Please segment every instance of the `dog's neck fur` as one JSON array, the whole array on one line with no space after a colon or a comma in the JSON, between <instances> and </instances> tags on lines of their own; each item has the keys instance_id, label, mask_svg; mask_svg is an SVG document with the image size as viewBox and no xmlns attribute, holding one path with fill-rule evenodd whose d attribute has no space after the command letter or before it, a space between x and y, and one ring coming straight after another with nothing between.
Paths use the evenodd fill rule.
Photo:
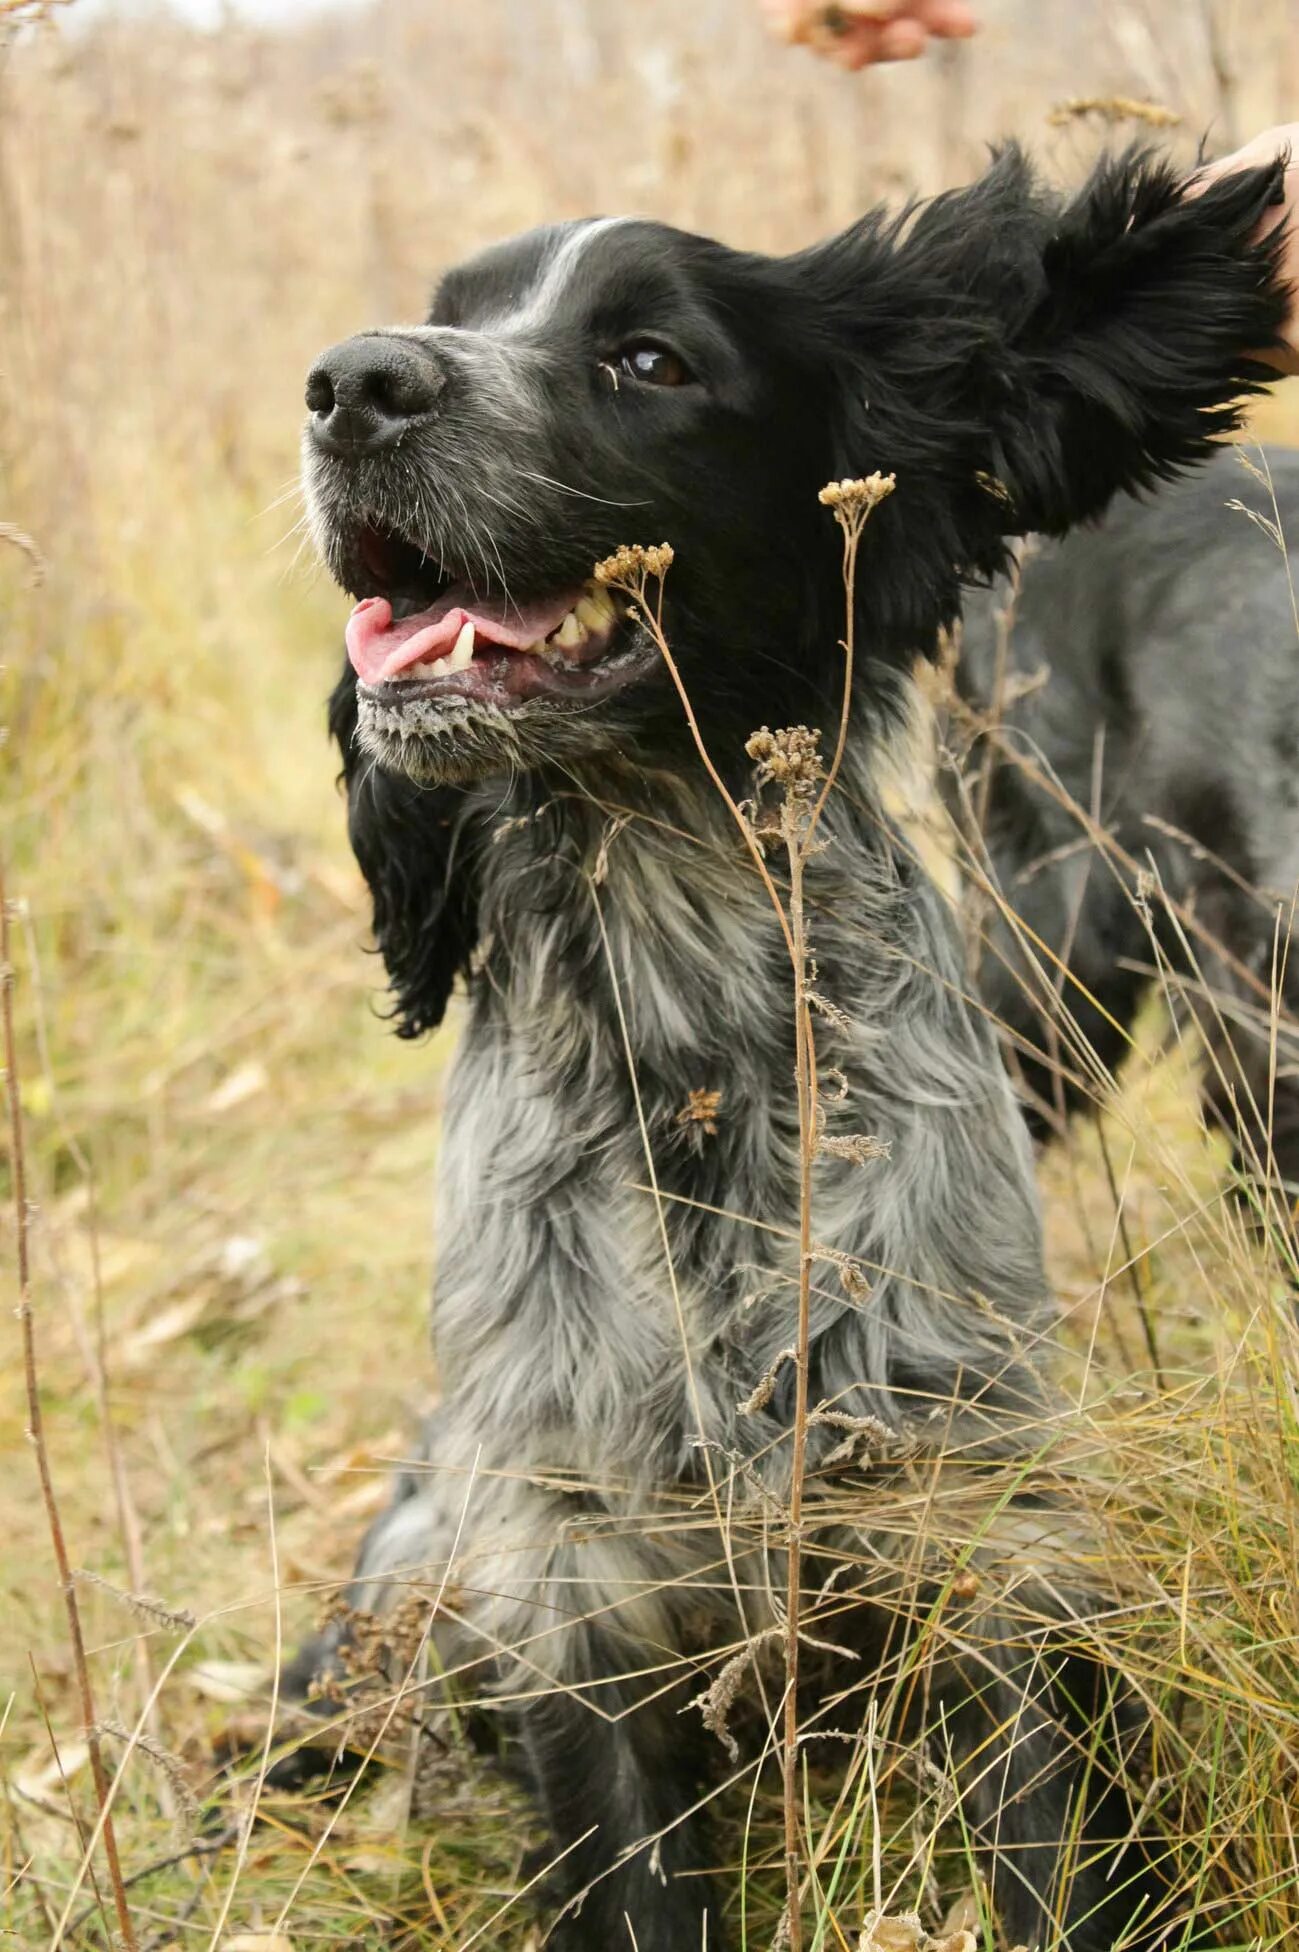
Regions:
<instances>
[{"instance_id":1,"label":"dog's neck fur","mask_svg":"<svg viewBox=\"0 0 1299 1952\"><path fill-rule=\"evenodd\" d=\"M610 805L564 790L538 808L535 780L516 800L497 791L478 800L482 942L468 1026L447 1099L435 1329L441 1370L456 1387L457 1410L514 1443L521 1421L555 1430L556 1464L590 1469L612 1456L676 1474L695 1438L734 1442L736 1408L794 1337L798 1257L792 969L770 904L728 812L706 783L669 801L656 781L651 818L625 793ZM826 1133L877 1138L886 1150L863 1163L825 1151L816 1163L812 1330L812 1399L898 1423L914 1388L935 1395L1031 1415L1042 1399L1029 1368L1048 1311L1030 1156L990 1031L964 996L961 948L954 919L889 823L877 791L885 760L878 746L827 809L826 844L807 865L816 990L827 1002L815 1021ZM786 1363L767 1412L743 1419L746 1449L787 1427L792 1370ZM467 1403L463 1377L492 1399Z\"/></svg>"}]
</instances>

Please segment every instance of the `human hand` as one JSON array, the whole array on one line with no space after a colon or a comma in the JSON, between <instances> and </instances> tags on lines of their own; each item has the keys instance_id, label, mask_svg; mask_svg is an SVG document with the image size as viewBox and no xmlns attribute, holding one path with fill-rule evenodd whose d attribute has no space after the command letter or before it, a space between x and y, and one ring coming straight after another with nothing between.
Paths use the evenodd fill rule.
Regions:
<instances>
[{"instance_id":1,"label":"human hand","mask_svg":"<svg viewBox=\"0 0 1299 1952\"><path fill-rule=\"evenodd\" d=\"M964 0L841 0L841 4L816 4L816 0L761 0L772 29L791 43L804 45L844 67L855 70L879 62L913 59L923 53L930 39L966 38L977 30L977 20Z\"/></svg>"},{"instance_id":2,"label":"human hand","mask_svg":"<svg viewBox=\"0 0 1299 1952\"><path fill-rule=\"evenodd\" d=\"M1280 277L1291 289L1291 308L1283 331L1287 343L1260 356L1287 375L1299 374L1299 223L1295 217L1299 201L1299 122L1269 129L1237 151L1197 172L1188 186L1193 193L1222 178L1247 169L1263 166L1284 155L1288 162L1283 180L1284 198L1266 212L1258 234L1265 236L1289 218L1280 263Z\"/></svg>"}]
</instances>

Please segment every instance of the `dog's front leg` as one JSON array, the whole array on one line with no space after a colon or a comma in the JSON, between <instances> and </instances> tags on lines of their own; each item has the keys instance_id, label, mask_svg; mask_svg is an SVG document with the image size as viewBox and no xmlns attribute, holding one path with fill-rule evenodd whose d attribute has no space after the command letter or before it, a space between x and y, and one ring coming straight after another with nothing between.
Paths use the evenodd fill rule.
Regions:
<instances>
[{"instance_id":1,"label":"dog's front leg","mask_svg":"<svg viewBox=\"0 0 1299 1952\"><path fill-rule=\"evenodd\" d=\"M702 1796L691 1725L679 1716L688 1691L680 1686L664 1690L662 1673L628 1679L628 1669L656 1666L652 1648L634 1660L625 1641L589 1624L574 1627L566 1665L568 1677L526 1705L521 1712L522 1738L537 1799L550 1829L548 1891L563 1908L545 1944L557 1952L719 1952L724 1942L716 1891L704 1868L704 1825L700 1814L686 1815Z\"/></svg>"},{"instance_id":2,"label":"dog's front leg","mask_svg":"<svg viewBox=\"0 0 1299 1952\"><path fill-rule=\"evenodd\" d=\"M934 1673L932 1706L939 1710L929 1734L952 1764L971 1838L984 1858L992 1908L1007 1944L1037 1946L1064 1952L1154 1952L1178 1941L1177 1909L1165 1870L1144 1834L1132 1796L1125 1753L1137 1732L1139 1709L1119 1677L1045 1631L1026 1632L1025 1625L990 1608L970 1624L964 1651Z\"/></svg>"},{"instance_id":3,"label":"dog's front leg","mask_svg":"<svg viewBox=\"0 0 1299 1952\"><path fill-rule=\"evenodd\" d=\"M439 1668L472 1692L488 1694L519 1732L531 1785L550 1834L539 1855L539 1894L556 1952L719 1952L723 1941L715 1892L701 1870L704 1823L686 1812L701 1798L698 1717L678 1713L699 1684L680 1656L675 1610L662 1598L681 1571L676 1556L600 1532L599 1514L540 1488L514 1463L488 1469L458 1425L439 1413L425 1432L426 1466L407 1473L365 1539L348 1597L355 1609L381 1614L412 1591L428 1596ZM317 1635L286 1672L285 1688L301 1694L313 1678L338 1667L346 1624Z\"/></svg>"}]
</instances>

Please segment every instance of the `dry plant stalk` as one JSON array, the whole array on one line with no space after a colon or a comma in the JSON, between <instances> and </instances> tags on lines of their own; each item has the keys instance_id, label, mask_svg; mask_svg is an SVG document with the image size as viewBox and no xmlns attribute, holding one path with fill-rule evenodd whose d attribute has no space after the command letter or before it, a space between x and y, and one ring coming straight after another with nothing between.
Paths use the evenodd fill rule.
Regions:
<instances>
[{"instance_id":1,"label":"dry plant stalk","mask_svg":"<svg viewBox=\"0 0 1299 1952\"><path fill-rule=\"evenodd\" d=\"M61 1268L56 1254L56 1270L66 1292L74 1334L95 1396L116 1509L119 1536L130 1587L125 1591L86 1568L76 1568L73 1576L81 1583L97 1584L154 1625L166 1622L173 1631L194 1627L194 1618L146 1595L142 1533L119 1440L110 1388L100 1242L99 1193L94 1164L80 1136L62 1115L56 1115L60 1139L81 1176L87 1199L86 1211L93 1300L93 1331L87 1322L75 1284ZM56 1099L41 983L40 963L30 914L22 909L38 1061L53 1105ZM157 1706L152 1700L154 1676L150 1642L146 1634L134 1636L133 1657L152 1741L162 1743L162 1731ZM160 1800L168 1817L178 1813L164 1777L159 1784ZM44 558L36 551L39 573L33 572L33 585L44 576ZM0 524L0 540L5 540L5 525Z\"/></svg>"},{"instance_id":2,"label":"dry plant stalk","mask_svg":"<svg viewBox=\"0 0 1299 1952\"><path fill-rule=\"evenodd\" d=\"M87 1662L75 1580L62 1527L45 1437L39 1384L32 1302L24 1140L13 1001L14 971L11 959L10 916L4 877L0 867L0 1004L2 1008L6 1085L10 1114L11 1167L14 1197L19 1295L18 1316L21 1327L30 1437L35 1452L44 1505L64 1599L84 1729L121 1942L128 1952L137 1952L137 1942L125 1892L102 1755L98 1721Z\"/></svg>"},{"instance_id":3,"label":"dry plant stalk","mask_svg":"<svg viewBox=\"0 0 1299 1952\"><path fill-rule=\"evenodd\" d=\"M29 565L29 583L31 587L37 587L44 582L48 572L48 564L39 546L31 535L15 524L0 520L0 542L17 550L27 558Z\"/></svg>"},{"instance_id":4,"label":"dry plant stalk","mask_svg":"<svg viewBox=\"0 0 1299 1952\"><path fill-rule=\"evenodd\" d=\"M816 832L842 764L850 724L854 660L856 564L862 531L871 513L896 487L895 475L876 474L829 483L818 499L831 510L842 531L846 616L842 702L835 749L828 769L822 763L819 732L801 726L755 732L746 744L758 786L774 784L782 795L775 832L759 829L726 787L707 749L662 623L663 578L674 557L669 544L650 549L625 546L595 567L596 578L630 596L663 657L681 701L699 755L740 830L781 926L793 970L796 1049L795 1079L799 1129L799 1270L796 1337L789 1355L796 1368L788 1523L782 1750L782 1793L786 1880L785 1941L792 1952L802 1949L801 1897L806 1850L800 1822L797 1783L798 1729L797 1695L801 1612L801 1537L809 1421L808 1366L811 1285L813 1265L812 1168L821 1143L810 959L804 891L806 865L816 848ZM764 860L764 844L778 835L790 867L788 899L782 900ZM650 599L649 581L658 583L657 597Z\"/></svg>"},{"instance_id":5,"label":"dry plant stalk","mask_svg":"<svg viewBox=\"0 0 1299 1952\"><path fill-rule=\"evenodd\" d=\"M1170 128L1180 126L1183 119L1179 113L1157 102L1119 95L1069 98L1057 104L1047 116L1048 125L1056 127L1066 126L1074 121L1095 116L1112 126L1124 121L1136 121L1154 128Z\"/></svg>"}]
</instances>

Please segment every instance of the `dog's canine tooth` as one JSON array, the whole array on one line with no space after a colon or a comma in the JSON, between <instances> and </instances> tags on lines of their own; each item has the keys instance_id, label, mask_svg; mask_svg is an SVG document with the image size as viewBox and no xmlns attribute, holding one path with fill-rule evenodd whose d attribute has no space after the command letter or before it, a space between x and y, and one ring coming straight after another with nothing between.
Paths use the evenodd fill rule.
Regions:
<instances>
[{"instance_id":1,"label":"dog's canine tooth","mask_svg":"<svg viewBox=\"0 0 1299 1952\"><path fill-rule=\"evenodd\" d=\"M577 606L578 615L582 615L584 609L595 614L599 622L591 628L604 628L617 621L618 614L617 605L613 596L606 586L589 581L584 585L582 602Z\"/></svg>"},{"instance_id":2,"label":"dog's canine tooth","mask_svg":"<svg viewBox=\"0 0 1299 1952\"><path fill-rule=\"evenodd\" d=\"M475 642L475 628L472 620L466 620L459 633L453 650L445 660L440 660L447 672L455 672L467 669L473 659Z\"/></svg>"},{"instance_id":3,"label":"dog's canine tooth","mask_svg":"<svg viewBox=\"0 0 1299 1952\"><path fill-rule=\"evenodd\" d=\"M588 632L579 618L580 604L578 611L570 611L548 641L565 649L576 648L585 642Z\"/></svg>"},{"instance_id":4,"label":"dog's canine tooth","mask_svg":"<svg viewBox=\"0 0 1299 1952\"><path fill-rule=\"evenodd\" d=\"M584 595L572 613L588 633L597 634L601 633L607 628L609 619L603 608L590 597Z\"/></svg>"}]
</instances>

